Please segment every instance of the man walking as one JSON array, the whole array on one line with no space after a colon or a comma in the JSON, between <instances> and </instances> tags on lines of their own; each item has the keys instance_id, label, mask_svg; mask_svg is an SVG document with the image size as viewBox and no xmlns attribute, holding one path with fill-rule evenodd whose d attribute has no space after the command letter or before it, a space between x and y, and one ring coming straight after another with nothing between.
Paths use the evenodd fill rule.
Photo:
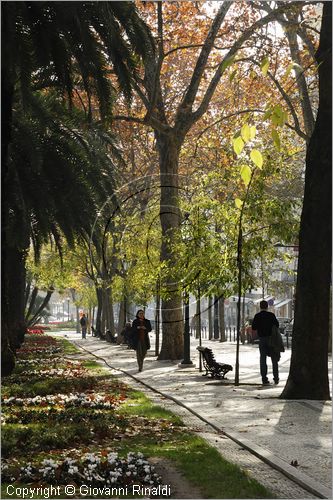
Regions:
<instances>
[{"instance_id":1,"label":"man walking","mask_svg":"<svg viewBox=\"0 0 333 500\"><path fill-rule=\"evenodd\" d=\"M83 313L81 318L80 321L82 335L82 339L86 339L87 328L87 324L88 322L85 313Z\"/></svg>"},{"instance_id":2,"label":"man walking","mask_svg":"<svg viewBox=\"0 0 333 500\"><path fill-rule=\"evenodd\" d=\"M278 361L281 355L271 349L271 341L272 329L274 325L278 328L279 324L277 318L272 312L267 311L268 307L268 302L263 299L260 303L260 312L255 315L252 324L252 330L257 330L259 339L260 361L260 369L263 385L269 385L269 381L267 377L267 364L266 357L270 356L272 360L273 375L275 384L279 383Z\"/></svg>"}]
</instances>

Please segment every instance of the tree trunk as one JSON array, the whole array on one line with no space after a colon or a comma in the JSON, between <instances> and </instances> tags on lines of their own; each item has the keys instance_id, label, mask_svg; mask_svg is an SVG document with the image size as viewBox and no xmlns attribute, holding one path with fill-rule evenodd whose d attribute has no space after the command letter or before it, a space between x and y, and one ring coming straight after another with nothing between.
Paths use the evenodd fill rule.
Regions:
<instances>
[{"instance_id":1,"label":"tree trunk","mask_svg":"<svg viewBox=\"0 0 333 500\"><path fill-rule=\"evenodd\" d=\"M113 336L114 336L116 332L115 331L114 317L113 308L113 300L112 291L110 288L106 290L107 310L107 327L110 331Z\"/></svg>"},{"instance_id":2,"label":"tree trunk","mask_svg":"<svg viewBox=\"0 0 333 500\"><path fill-rule=\"evenodd\" d=\"M96 320L96 332L98 336L101 332L101 320L103 304L102 303L102 292L101 288L96 288L97 303L98 303L97 307Z\"/></svg>"},{"instance_id":3,"label":"tree trunk","mask_svg":"<svg viewBox=\"0 0 333 500\"><path fill-rule=\"evenodd\" d=\"M295 318L292 342L292 352L290 370L286 386L280 398L293 399L311 399L326 400L330 398L328 374L328 351L330 295L331 261L331 115L332 108L331 95L331 73L332 69L331 54L331 27L332 7L331 2L324 2L323 15L319 46L316 56L319 66L319 107L314 131L308 146L306 160L305 188L299 240L299 254L295 309Z\"/></svg>"},{"instance_id":4,"label":"tree trunk","mask_svg":"<svg viewBox=\"0 0 333 500\"><path fill-rule=\"evenodd\" d=\"M213 300L212 302L212 297L209 297L208 302L208 331L209 333L208 338L210 341L213 337L213 305L212 307Z\"/></svg>"},{"instance_id":5,"label":"tree trunk","mask_svg":"<svg viewBox=\"0 0 333 500\"><path fill-rule=\"evenodd\" d=\"M80 333L80 319L79 312L79 308L76 304L76 333Z\"/></svg>"},{"instance_id":6,"label":"tree trunk","mask_svg":"<svg viewBox=\"0 0 333 500\"><path fill-rule=\"evenodd\" d=\"M41 313L47 306L50 300L54 290L52 287L51 289L47 291L47 293L42 302L42 303L31 319L27 322L27 326L32 326L36 321L38 317Z\"/></svg>"},{"instance_id":7,"label":"tree trunk","mask_svg":"<svg viewBox=\"0 0 333 500\"><path fill-rule=\"evenodd\" d=\"M23 342L26 329L25 314L25 278L26 274L25 265L27 250L21 250L12 247L8 253L7 260L7 267L5 271L6 275L6 281L8 285L7 295L8 299L8 322L10 339L9 340L10 344L13 349L17 349Z\"/></svg>"},{"instance_id":8,"label":"tree trunk","mask_svg":"<svg viewBox=\"0 0 333 500\"><path fill-rule=\"evenodd\" d=\"M162 342L161 351L158 358L160 360L170 359L174 360L183 358L183 325L182 302L181 298L182 290L179 283L175 283L172 274L172 270L177 258L172 247L172 245L176 238L181 222L181 215L179 207L178 163L181 146L182 141L178 139L176 135L172 133L167 134L156 132L157 147L159 151L160 165L161 192L160 207L160 217L162 233L161 261L165 263L169 272L163 283L161 284L162 290L161 312L162 320L162 331L163 335Z\"/></svg>"},{"instance_id":9,"label":"tree trunk","mask_svg":"<svg viewBox=\"0 0 333 500\"><path fill-rule=\"evenodd\" d=\"M155 345L155 354L157 357L159 353L160 333L160 282L158 279L156 286L156 297L155 318L155 338L156 336Z\"/></svg>"},{"instance_id":10,"label":"tree trunk","mask_svg":"<svg viewBox=\"0 0 333 500\"><path fill-rule=\"evenodd\" d=\"M34 307L35 303L39 290L39 288L35 286L34 287L31 293L30 298L28 309L25 315L25 319L27 323ZM25 300L26 306L27 304ZM29 301L29 298L28 299Z\"/></svg>"},{"instance_id":11,"label":"tree trunk","mask_svg":"<svg viewBox=\"0 0 333 500\"><path fill-rule=\"evenodd\" d=\"M218 296L214 296L214 340L220 339L219 338L219 300Z\"/></svg>"},{"instance_id":12,"label":"tree trunk","mask_svg":"<svg viewBox=\"0 0 333 500\"><path fill-rule=\"evenodd\" d=\"M195 329L196 335L195 333L195 338L198 339L201 337L201 298L199 297L197 297L196 304L196 308L195 325Z\"/></svg>"},{"instance_id":13,"label":"tree trunk","mask_svg":"<svg viewBox=\"0 0 333 500\"><path fill-rule=\"evenodd\" d=\"M126 321L125 312L126 305L125 302L126 298L122 298L121 303L120 301L118 320L118 334L120 334L123 330L125 326Z\"/></svg>"},{"instance_id":14,"label":"tree trunk","mask_svg":"<svg viewBox=\"0 0 333 500\"><path fill-rule=\"evenodd\" d=\"M3 303L2 314L2 331L1 354L1 368L3 376L9 375L15 367L15 359L14 355L15 351L23 342L26 329L25 316L25 279L26 273L25 269L26 251L14 247L6 249L5 255L6 266L3 270L3 284L2 282L4 296L2 298Z\"/></svg>"},{"instance_id":15,"label":"tree trunk","mask_svg":"<svg viewBox=\"0 0 333 500\"><path fill-rule=\"evenodd\" d=\"M31 279L26 281L25 292L25 300L24 298L25 306L25 310L27 309L28 305L28 303L30 295L32 283L32 281Z\"/></svg>"},{"instance_id":16,"label":"tree trunk","mask_svg":"<svg viewBox=\"0 0 333 500\"><path fill-rule=\"evenodd\" d=\"M219 300L219 324L220 338L220 342L224 342L226 341L225 326L225 319L224 300L225 300L224 296L221 296Z\"/></svg>"}]
</instances>

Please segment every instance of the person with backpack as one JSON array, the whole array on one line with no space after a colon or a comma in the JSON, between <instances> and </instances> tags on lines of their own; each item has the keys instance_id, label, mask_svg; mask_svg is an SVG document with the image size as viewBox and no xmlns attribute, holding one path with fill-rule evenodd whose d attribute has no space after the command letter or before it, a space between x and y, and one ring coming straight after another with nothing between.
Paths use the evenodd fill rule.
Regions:
<instances>
[{"instance_id":1,"label":"person with backpack","mask_svg":"<svg viewBox=\"0 0 333 500\"><path fill-rule=\"evenodd\" d=\"M260 362L260 371L263 385L269 385L270 383L267 376L267 362L266 360L267 356L271 357L274 381L275 385L279 383L279 375L278 362L281 356L275 352L272 348L271 338L274 326L279 328L279 323L274 313L267 311L268 307L268 302L263 299L260 303L260 312L255 315L252 324L252 330L256 330L259 338Z\"/></svg>"},{"instance_id":2,"label":"person with backpack","mask_svg":"<svg viewBox=\"0 0 333 500\"><path fill-rule=\"evenodd\" d=\"M88 321L86 316L84 312L81 317L80 322L82 335L82 339L86 339L86 335L87 331Z\"/></svg>"}]
</instances>

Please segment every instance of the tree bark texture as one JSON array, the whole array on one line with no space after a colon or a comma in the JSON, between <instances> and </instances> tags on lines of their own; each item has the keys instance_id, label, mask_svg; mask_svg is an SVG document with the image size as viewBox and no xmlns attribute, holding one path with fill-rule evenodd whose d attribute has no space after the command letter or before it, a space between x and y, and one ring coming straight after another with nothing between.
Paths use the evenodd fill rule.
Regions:
<instances>
[{"instance_id":1,"label":"tree bark texture","mask_svg":"<svg viewBox=\"0 0 333 500\"><path fill-rule=\"evenodd\" d=\"M219 300L218 296L215 295L214 298L214 338L215 340L219 339Z\"/></svg>"},{"instance_id":2,"label":"tree bark texture","mask_svg":"<svg viewBox=\"0 0 333 500\"><path fill-rule=\"evenodd\" d=\"M14 351L20 347L23 342L26 329L25 316L25 279L26 273L25 269L26 251L21 250L16 247L11 247L7 249L6 258L6 266L3 270L3 291L5 295L2 298L3 302L2 315L2 331L1 354L1 369L3 375L9 375L14 368L15 364Z\"/></svg>"},{"instance_id":3,"label":"tree bark texture","mask_svg":"<svg viewBox=\"0 0 333 500\"><path fill-rule=\"evenodd\" d=\"M221 296L219 300L219 322L220 338L220 342L224 342L228 339L226 339L225 328L225 317L224 300L225 300L224 296Z\"/></svg>"},{"instance_id":4,"label":"tree bark texture","mask_svg":"<svg viewBox=\"0 0 333 500\"><path fill-rule=\"evenodd\" d=\"M331 2L324 2L323 15L319 46L316 56L319 66L319 107L314 131L307 149L304 200L300 227L298 271L296 288L295 319L292 342L292 353L289 377L280 398L293 399L310 399L325 400L330 398L328 372L329 313L330 308L331 256L331 186L332 182L331 169L331 113L332 109L331 82L332 63L331 56L331 37L332 7Z\"/></svg>"},{"instance_id":5,"label":"tree bark texture","mask_svg":"<svg viewBox=\"0 0 333 500\"><path fill-rule=\"evenodd\" d=\"M213 337L213 302L212 297L209 297L208 302L208 337L210 341Z\"/></svg>"},{"instance_id":6,"label":"tree bark texture","mask_svg":"<svg viewBox=\"0 0 333 500\"><path fill-rule=\"evenodd\" d=\"M124 328L126 320L125 315L125 306L126 308L125 300L127 300L123 298L120 302L119 308L118 323L118 334L120 334Z\"/></svg>"},{"instance_id":7,"label":"tree bark texture","mask_svg":"<svg viewBox=\"0 0 333 500\"><path fill-rule=\"evenodd\" d=\"M96 332L98 336L102 331L102 310L103 306L102 301L103 303L102 294L102 289L96 286L97 304L96 323Z\"/></svg>"},{"instance_id":8,"label":"tree bark texture","mask_svg":"<svg viewBox=\"0 0 333 500\"><path fill-rule=\"evenodd\" d=\"M179 193L178 162L182 142L175 134L171 133L167 134L156 132L157 146L159 151L160 165L161 194L160 203L160 217L162 232L161 261L166 263L170 272L161 286L162 292L162 329L163 335L161 349L158 359L162 360L167 359L181 359L183 356L183 325L182 302L181 298L182 292L180 283L175 282L172 276L172 269L177 258L172 247L174 241L181 223L181 216L179 206Z\"/></svg>"},{"instance_id":9,"label":"tree bark texture","mask_svg":"<svg viewBox=\"0 0 333 500\"><path fill-rule=\"evenodd\" d=\"M36 323L38 320L39 322L39 316L42 312L47 306L48 305L53 293L54 289L52 287L51 289L47 291L47 293L42 302L40 306L34 314L32 318L29 319L31 320L26 320L26 326L29 327Z\"/></svg>"}]
</instances>

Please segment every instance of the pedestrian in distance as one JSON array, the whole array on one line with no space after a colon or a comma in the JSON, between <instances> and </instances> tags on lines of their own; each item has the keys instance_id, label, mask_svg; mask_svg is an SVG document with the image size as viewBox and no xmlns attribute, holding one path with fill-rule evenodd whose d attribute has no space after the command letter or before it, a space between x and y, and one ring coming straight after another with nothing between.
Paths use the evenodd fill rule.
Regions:
<instances>
[{"instance_id":1,"label":"pedestrian in distance","mask_svg":"<svg viewBox=\"0 0 333 500\"><path fill-rule=\"evenodd\" d=\"M143 362L146 355L148 349L150 349L150 342L148 333L152 330L151 324L149 320L145 319L144 312L143 310L138 310L136 316L132 324L132 335L131 342L135 350L136 350L139 372L141 372L143 368Z\"/></svg>"},{"instance_id":2,"label":"pedestrian in distance","mask_svg":"<svg viewBox=\"0 0 333 500\"><path fill-rule=\"evenodd\" d=\"M279 375L278 362L280 358L280 353L272 349L271 337L273 332L273 327L279 327L279 323L276 317L273 313L268 311L268 302L263 299L260 303L260 312L255 315L252 324L252 330L256 330L259 338L260 364L260 371L263 385L269 385L270 383L267 376L267 356L271 357L272 362L273 376L275 385L279 383Z\"/></svg>"},{"instance_id":3,"label":"pedestrian in distance","mask_svg":"<svg viewBox=\"0 0 333 500\"><path fill-rule=\"evenodd\" d=\"M86 316L85 313L83 313L81 318L80 321L82 337L82 339L86 339L86 335L87 331L88 321Z\"/></svg>"}]
</instances>

